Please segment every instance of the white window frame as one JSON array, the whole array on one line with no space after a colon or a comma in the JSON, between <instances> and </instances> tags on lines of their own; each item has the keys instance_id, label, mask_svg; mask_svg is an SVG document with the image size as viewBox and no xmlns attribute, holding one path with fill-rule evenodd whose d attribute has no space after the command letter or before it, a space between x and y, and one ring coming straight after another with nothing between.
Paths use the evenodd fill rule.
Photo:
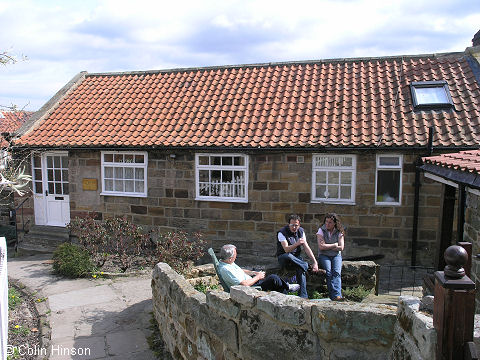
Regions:
<instances>
[{"instance_id":1,"label":"white window frame","mask_svg":"<svg viewBox=\"0 0 480 360\"><path fill-rule=\"evenodd\" d=\"M375 184L375 205L389 205L387 206L396 205L401 205L402 194L403 180L402 181L403 173L403 155L399 154L376 154L376 161ZM379 170L397 170L400 172L399 195L399 201L378 201L377 196L378 176ZM381 165L379 160L383 157L397 157L399 160L399 164L395 166L396 165Z\"/></svg>"},{"instance_id":2,"label":"white window frame","mask_svg":"<svg viewBox=\"0 0 480 360\"><path fill-rule=\"evenodd\" d=\"M352 154L339 155L321 154L313 154L312 159L312 178L311 199L311 203L321 203L342 204L355 205L356 183L356 172L357 156ZM333 198L335 199L327 198L315 197L316 191L316 171L331 171L329 172L337 171L340 173L351 173L351 196L349 199ZM336 159L345 158L352 158L352 166L317 166L316 163L318 158L321 157L327 158L334 162ZM328 181L328 174L327 176L327 183Z\"/></svg>"},{"instance_id":3,"label":"white window frame","mask_svg":"<svg viewBox=\"0 0 480 360\"><path fill-rule=\"evenodd\" d=\"M147 185L147 180L148 176L147 172L148 166L148 152L132 151L101 151L101 173L102 191L100 195L116 196L137 197L147 197L148 188ZM131 192L109 191L105 190L105 167L108 166L120 167L127 168L134 168L132 169L140 168L144 169L144 190L142 193L138 192ZM144 155L144 163L136 163L108 162L104 160L106 154L117 155L133 155L134 157L137 155Z\"/></svg>"},{"instance_id":4,"label":"white window frame","mask_svg":"<svg viewBox=\"0 0 480 360\"><path fill-rule=\"evenodd\" d=\"M412 82L410 86L411 86L411 91L414 108L423 109L448 108L453 106L453 101L450 94L447 82L445 81L423 81L421 82ZM443 90L445 101L425 102L421 102L417 93L418 89L430 89Z\"/></svg>"},{"instance_id":5,"label":"white window frame","mask_svg":"<svg viewBox=\"0 0 480 360\"><path fill-rule=\"evenodd\" d=\"M249 168L249 158L247 154L231 153L195 153L195 194L196 192L195 200L204 201L231 202L237 202L248 203L248 190ZM244 180L244 196L242 197L211 196L200 195L200 170L214 170L219 171L224 170L243 171L245 175ZM213 157L242 157L244 160L244 165L199 165L199 158L204 156Z\"/></svg>"}]
</instances>

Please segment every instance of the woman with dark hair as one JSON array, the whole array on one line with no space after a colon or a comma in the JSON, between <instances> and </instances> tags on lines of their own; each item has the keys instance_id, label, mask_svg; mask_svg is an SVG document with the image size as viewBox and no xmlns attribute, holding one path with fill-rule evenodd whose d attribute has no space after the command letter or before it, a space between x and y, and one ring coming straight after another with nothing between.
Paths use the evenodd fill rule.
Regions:
<instances>
[{"instance_id":1,"label":"woman with dark hair","mask_svg":"<svg viewBox=\"0 0 480 360\"><path fill-rule=\"evenodd\" d=\"M324 223L319 229L317 233L318 251L318 261L320 265L326 272L326 281L330 299L336 301L343 301L341 283L341 279L342 259L341 252L344 248L344 230L339 218L335 213L327 213L324 218Z\"/></svg>"}]
</instances>

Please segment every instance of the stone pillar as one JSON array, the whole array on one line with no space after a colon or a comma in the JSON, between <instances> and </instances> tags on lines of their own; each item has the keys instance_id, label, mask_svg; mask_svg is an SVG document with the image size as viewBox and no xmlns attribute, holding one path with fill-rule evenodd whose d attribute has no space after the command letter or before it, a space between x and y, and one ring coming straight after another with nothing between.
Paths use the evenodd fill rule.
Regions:
<instances>
[{"instance_id":1,"label":"stone pillar","mask_svg":"<svg viewBox=\"0 0 480 360\"><path fill-rule=\"evenodd\" d=\"M463 267L468 260L468 255L464 248L454 245L447 248L444 255L446 265L444 271L439 271L435 272L435 279L433 325L437 332L437 339L436 360L456 359L463 360L469 358L463 354L470 352L470 347L468 343L473 341L474 320L475 308L475 283L465 275L465 271Z\"/></svg>"}]
</instances>

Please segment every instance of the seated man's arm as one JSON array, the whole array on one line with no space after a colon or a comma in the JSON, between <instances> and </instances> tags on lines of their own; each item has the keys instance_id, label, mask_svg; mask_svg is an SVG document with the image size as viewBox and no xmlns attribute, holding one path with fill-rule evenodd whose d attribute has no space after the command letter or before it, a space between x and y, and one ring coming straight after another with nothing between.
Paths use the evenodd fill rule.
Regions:
<instances>
[{"instance_id":1,"label":"seated man's arm","mask_svg":"<svg viewBox=\"0 0 480 360\"><path fill-rule=\"evenodd\" d=\"M308 257L311 259L312 263L312 268L313 272L317 272L319 270L317 261L313 253L313 252L308 244L309 243L305 240L304 246L304 250Z\"/></svg>"},{"instance_id":2,"label":"seated man's arm","mask_svg":"<svg viewBox=\"0 0 480 360\"><path fill-rule=\"evenodd\" d=\"M301 238L300 240L295 243L291 245L288 245L288 242L282 233L279 232L277 236L278 236L278 242L279 240L283 248L286 253L289 253L293 251L299 246L303 245L305 243L305 239Z\"/></svg>"},{"instance_id":3,"label":"seated man's arm","mask_svg":"<svg viewBox=\"0 0 480 360\"><path fill-rule=\"evenodd\" d=\"M259 272L257 272L255 276L248 279L244 280L240 282L240 285L247 286L251 286L253 285L260 280L264 278L265 278L265 272L261 271ZM245 270L244 271L248 274Z\"/></svg>"}]
</instances>

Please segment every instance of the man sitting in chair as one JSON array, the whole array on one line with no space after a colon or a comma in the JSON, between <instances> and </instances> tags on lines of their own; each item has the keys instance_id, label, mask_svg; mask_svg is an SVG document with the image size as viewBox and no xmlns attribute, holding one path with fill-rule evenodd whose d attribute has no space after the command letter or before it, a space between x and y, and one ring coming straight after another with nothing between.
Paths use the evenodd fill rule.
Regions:
<instances>
[{"instance_id":1,"label":"man sitting in chair","mask_svg":"<svg viewBox=\"0 0 480 360\"><path fill-rule=\"evenodd\" d=\"M249 286L260 286L263 291L277 291L285 294L287 291L296 292L299 288L299 284L289 284L274 273L266 277L264 271L255 271L245 270L236 265L235 262L237 255L236 246L229 244L222 246L220 253L220 258L218 270L224 281L230 286L238 285Z\"/></svg>"}]
</instances>

